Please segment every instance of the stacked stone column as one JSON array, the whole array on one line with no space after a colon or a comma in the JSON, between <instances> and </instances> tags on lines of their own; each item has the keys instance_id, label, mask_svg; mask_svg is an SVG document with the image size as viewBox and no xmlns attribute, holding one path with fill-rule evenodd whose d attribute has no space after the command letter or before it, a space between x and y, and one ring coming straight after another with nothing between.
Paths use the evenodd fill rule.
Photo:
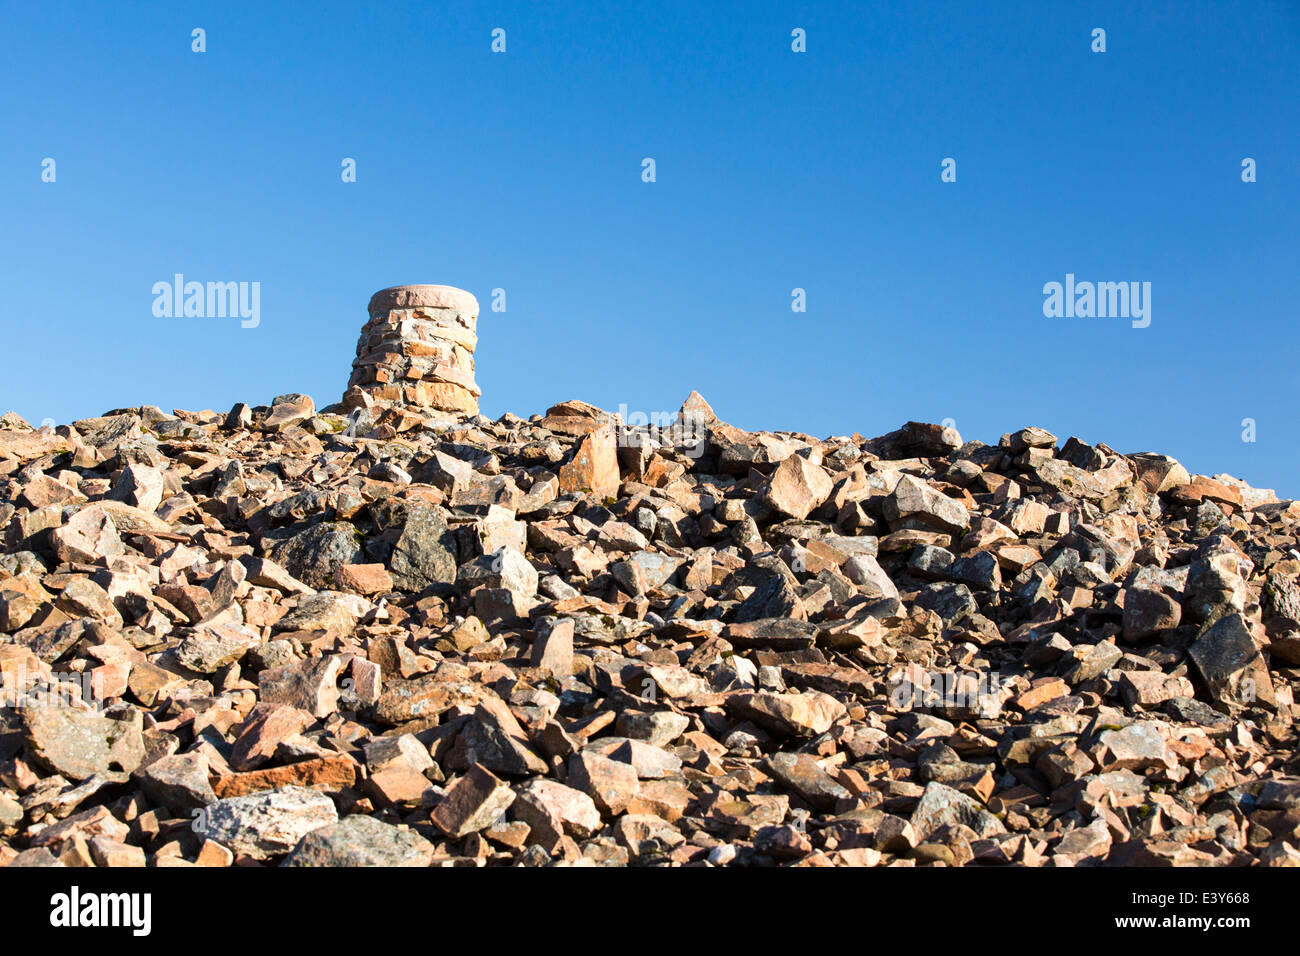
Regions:
<instances>
[{"instance_id":1,"label":"stacked stone column","mask_svg":"<svg viewBox=\"0 0 1300 956\"><path fill-rule=\"evenodd\" d=\"M480 391L474 379L474 358L478 304L473 294L445 285L407 285L384 289L370 298L369 320L361 331L349 386L349 397L359 388L374 403L465 414L477 414Z\"/></svg>"}]
</instances>

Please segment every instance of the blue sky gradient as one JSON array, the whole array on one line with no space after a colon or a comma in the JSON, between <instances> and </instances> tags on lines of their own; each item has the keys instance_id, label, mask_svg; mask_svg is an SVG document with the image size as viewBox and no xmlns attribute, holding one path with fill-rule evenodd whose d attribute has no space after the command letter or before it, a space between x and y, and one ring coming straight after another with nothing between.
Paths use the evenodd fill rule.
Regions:
<instances>
[{"instance_id":1,"label":"blue sky gradient","mask_svg":"<svg viewBox=\"0 0 1300 956\"><path fill-rule=\"evenodd\" d=\"M876 436L908 420L954 420L964 437L989 441L1029 423L1127 451L1165 451L1199 474L1225 472L1300 497L1300 420L1295 413L1297 281L1300 277L1300 3L748 3L170 4L8 4L0 16L8 43L0 69L0 280L4 284L2 407L61 422L128 405L218 409L302 390L324 405L341 397L369 295L390 284L433 282L464 287L480 298L478 372L484 414L531 414L567 398L649 412L676 408L693 387L739 427ZM178 272L193 280L261 282L261 326L244 330L237 319L155 318L151 287ZM1044 318L1042 286L1069 273L1083 280L1152 282L1152 321ZM957 159L957 183L940 182L942 158ZM492 28L507 30L507 53L490 52ZM341 182L342 158L356 158L358 182ZM1241 182L1242 158L1257 160L1258 182ZM490 312L491 289L506 289L507 312ZM793 28L807 30L807 53L790 51ZM1107 30L1107 52L1090 51L1093 27ZM191 52L192 28L206 29L207 52ZM656 159L657 182L641 182L642 158ZM806 289L807 313L790 311L794 287ZM40 181L44 157L57 160L57 182ZM1257 441L1242 442L1242 418L1256 420Z\"/></svg>"}]
</instances>

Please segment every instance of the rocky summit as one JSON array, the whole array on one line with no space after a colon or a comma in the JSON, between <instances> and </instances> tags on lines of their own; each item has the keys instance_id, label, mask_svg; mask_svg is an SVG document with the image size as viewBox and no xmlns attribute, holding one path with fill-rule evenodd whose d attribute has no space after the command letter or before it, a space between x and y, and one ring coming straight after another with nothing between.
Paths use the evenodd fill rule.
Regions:
<instances>
[{"instance_id":1,"label":"rocky summit","mask_svg":"<svg viewBox=\"0 0 1300 956\"><path fill-rule=\"evenodd\" d=\"M1293 689L1300 677L1300 505L1225 475L1195 476L1164 454L1128 454L1027 426L985 445L939 425L910 422L878 438L746 431L726 423L694 392L669 424L636 424L577 400L531 417L481 417L471 375L473 301L429 286L377 295L345 401L321 409L300 393L219 413L137 407L40 430L12 414L0 418L0 672L0 864L19 866L480 866L484 865L1283 866L1300 864L1300 789Z\"/></svg>"}]
</instances>

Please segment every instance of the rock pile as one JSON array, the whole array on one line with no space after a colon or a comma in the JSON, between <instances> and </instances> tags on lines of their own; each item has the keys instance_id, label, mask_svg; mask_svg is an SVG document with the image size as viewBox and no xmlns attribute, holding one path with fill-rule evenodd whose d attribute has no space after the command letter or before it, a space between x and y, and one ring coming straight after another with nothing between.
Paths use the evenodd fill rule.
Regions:
<instances>
[{"instance_id":1,"label":"rock pile","mask_svg":"<svg viewBox=\"0 0 1300 956\"><path fill-rule=\"evenodd\" d=\"M440 415L420 408L472 407L471 368L473 301L426 289L381 293L359 357L357 384L381 401L319 410L302 394L221 414L137 408L39 431L12 415L0 419L0 673L0 864L128 866L327 865L1294 865L1300 861L1300 776L1296 763L1294 687L1300 678L1300 505L1227 477L1192 476L1175 461L1021 428L992 445L965 441L951 428L914 423L875 439L745 431L720 421L697 394L682 407L702 428L695 446L664 444L591 405L568 401L530 419Z\"/></svg>"},{"instance_id":2,"label":"rock pile","mask_svg":"<svg viewBox=\"0 0 1300 956\"><path fill-rule=\"evenodd\" d=\"M468 292L444 285L412 285L387 288L373 295L368 306L369 320L360 334L345 404L350 407L376 402L382 405L407 405L419 408L469 414L477 414L480 391L474 380L474 352L476 345L477 300Z\"/></svg>"}]
</instances>

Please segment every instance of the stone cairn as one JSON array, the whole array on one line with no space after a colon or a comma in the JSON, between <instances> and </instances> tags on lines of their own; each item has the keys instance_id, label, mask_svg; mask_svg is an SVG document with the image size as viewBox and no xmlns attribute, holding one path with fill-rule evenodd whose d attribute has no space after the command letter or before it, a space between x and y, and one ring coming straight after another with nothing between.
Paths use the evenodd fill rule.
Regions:
<instances>
[{"instance_id":1,"label":"stone cairn","mask_svg":"<svg viewBox=\"0 0 1300 956\"><path fill-rule=\"evenodd\" d=\"M369 301L369 320L361 332L344 405L351 408L376 405L405 407L471 415L478 413L478 397L481 392L474 379L474 358L478 304L472 293L445 285L404 285L378 291Z\"/></svg>"}]
</instances>

